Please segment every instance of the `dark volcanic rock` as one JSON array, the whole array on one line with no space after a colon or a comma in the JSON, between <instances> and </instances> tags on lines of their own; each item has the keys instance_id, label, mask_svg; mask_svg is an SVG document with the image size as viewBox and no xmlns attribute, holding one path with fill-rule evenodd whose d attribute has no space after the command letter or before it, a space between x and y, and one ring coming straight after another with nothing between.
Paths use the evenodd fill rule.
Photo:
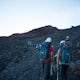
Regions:
<instances>
[{"instance_id":1,"label":"dark volcanic rock","mask_svg":"<svg viewBox=\"0 0 80 80\"><path fill-rule=\"evenodd\" d=\"M79 80L80 76L80 65L77 67L77 63L75 62L80 60L80 26L78 26L67 29L60 30L56 28L49 25L38 29L35 29L27 33L18 34L14 34L8 37L0 37L0 80L39 80L40 72L40 64L39 59L38 55L39 56L38 52L35 48L28 46L27 42L30 41L35 44L41 43L46 37L51 36L53 39L52 45L53 44L55 48L55 53L56 53L59 46L59 44L60 40L64 39L66 35L69 35L70 36L73 43L73 60L76 65L75 67L74 65L74 70L73 68L74 74L70 70L70 74L73 78L74 75L74 80ZM76 68L78 68L79 66L79 69ZM72 78L71 80L73 80Z\"/></svg>"}]
</instances>

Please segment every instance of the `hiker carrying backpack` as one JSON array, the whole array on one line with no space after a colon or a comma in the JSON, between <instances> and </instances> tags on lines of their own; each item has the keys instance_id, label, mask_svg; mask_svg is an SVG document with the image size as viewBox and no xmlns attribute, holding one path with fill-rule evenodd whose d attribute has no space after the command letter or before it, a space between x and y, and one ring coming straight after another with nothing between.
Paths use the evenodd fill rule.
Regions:
<instances>
[{"instance_id":1,"label":"hiker carrying backpack","mask_svg":"<svg viewBox=\"0 0 80 80\"><path fill-rule=\"evenodd\" d=\"M40 48L40 52L39 57L41 59L45 59L50 57L49 50L49 49L51 45L51 43L49 42L43 42Z\"/></svg>"},{"instance_id":2,"label":"hiker carrying backpack","mask_svg":"<svg viewBox=\"0 0 80 80\"><path fill-rule=\"evenodd\" d=\"M69 64L71 60L71 53L70 48L66 43L65 41L61 41L60 44L60 60L61 64Z\"/></svg>"},{"instance_id":3,"label":"hiker carrying backpack","mask_svg":"<svg viewBox=\"0 0 80 80\"><path fill-rule=\"evenodd\" d=\"M59 60L60 70L60 76L61 80L67 80L68 76L67 78L67 71L70 65L72 53L71 55L71 45L69 41L69 37L67 37L68 39L60 41L60 47L58 51L59 55L59 59L57 60ZM67 41L68 41L68 42L67 43Z\"/></svg>"},{"instance_id":4,"label":"hiker carrying backpack","mask_svg":"<svg viewBox=\"0 0 80 80\"><path fill-rule=\"evenodd\" d=\"M51 44L52 40L51 36L50 38L49 36L43 43L38 45L37 47L39 51L39 55L41 66L41 71L40 80L48 80L50 76L50 67L51 57L53 53L54 49Z\"/></svg>"}]
</instances>

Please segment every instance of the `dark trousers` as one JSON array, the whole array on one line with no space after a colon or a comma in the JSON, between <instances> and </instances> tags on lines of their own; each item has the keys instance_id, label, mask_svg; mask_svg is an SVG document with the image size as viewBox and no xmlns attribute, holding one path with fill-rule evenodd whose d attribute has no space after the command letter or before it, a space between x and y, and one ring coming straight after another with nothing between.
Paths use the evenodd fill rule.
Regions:
<instances>
[{"instance_id":1,"label":"dark trousers","mask_svg":"<svg viewBox=\"0 0 80 80\"><path fill-rule=\"evenodd\" d=\"M60 80L68 80L67 71L69 67L69 65L61 65L61 69L60 74L61 72Z\"/></svg>"},{"instance_id":2,"label":"dark trousers","mask_svg":"<svg viewBox=\"0 0 80 80\"><path fill-rule=\"evenodd\" d=\"M48 80L50 75L50 62L44 61L45 62L41 62L41 78L40 76L41 80Z\"/></svg>"}]
</instances>

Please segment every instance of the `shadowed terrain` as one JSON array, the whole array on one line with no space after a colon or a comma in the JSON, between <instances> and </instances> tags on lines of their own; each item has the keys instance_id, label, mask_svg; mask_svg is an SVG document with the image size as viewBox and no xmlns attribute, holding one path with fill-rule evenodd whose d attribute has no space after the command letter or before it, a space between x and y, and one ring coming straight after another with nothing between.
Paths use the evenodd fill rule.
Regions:
<instances>
[{"instance_id":1,"label":"shadowed terrain","mask_svg":"<svg viewBox=\"0 0 80 80\"><path fill-rule=\"evenodd\" d=\"M66 29L60 29L62 30L55 28L57 27L53 27L49 25L48 26L40 27L42 28L35 29L29 32L25 33L18 34L20 33L12 34L11 36L5 37L0 37L0 80L39 80L40 74L40 65L39 58L39 54L38 50L37 50L34 48L28 45L28 43L29 41L35 44L41 43L41 42L45 40L45 38L49 36L52 37L53 41L52 44L53 44L55 49L55 53L56 53L59 46L59 44L60 40L65 39L65 36L69 35L72 41L73 45L72 49L73 51L73 60L74 64L73 66L73 70L68 71L69 76L70 80L79 80L80 78L80 26L70 27L72 28ZM53 80L53 79L55 76L55 79L54 80L56 80L56 76L56 72L54 75L54 77L52 76L52 79Z\"/></svg>"}]
</instances>

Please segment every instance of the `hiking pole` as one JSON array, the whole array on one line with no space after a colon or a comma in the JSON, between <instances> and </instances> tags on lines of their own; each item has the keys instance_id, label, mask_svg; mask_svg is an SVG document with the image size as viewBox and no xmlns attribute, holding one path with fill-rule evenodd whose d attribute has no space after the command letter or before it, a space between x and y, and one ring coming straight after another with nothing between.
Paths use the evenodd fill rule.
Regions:
<instances>
[{"instance_id":1,"label":"hiking pole","mask_svg":"<svg viewBox=\"0 0 80 80\"><path fill-rule=\"evenodd\" d=\"M59 80L59 63L57 61L57 80Z\"/></svg>"},{"instance_id":2,"label":"hiking pole","mask_svg":"<svg viewBox=\"0 0 80 80\"><path fill-rule=\"evenodd\" d=\"M59 71L58 73L59 69L59 54L58 53L53 57L56 57L56 61L57 73L57 80L59 80Z\"/></svg>"},{"instance_id":3,"label":"hiking pole","mask_svg":"<svg viewBox=\"0 0 80 80\"><path fill-rule=\"evenodd\" d=\"M57 80L59 80L59 57L60 49L59 49L56 55L57 61L56 59L57 63Z\"/></svg>"},{"instance_id":4,"label":"hiking pole","mask_svg":"<svg viewBox=\"0 0 80 80\"><path fill-rule=\"evenodd\" d=\"M53 74L53 65L51 61L51 63L50 67L51 65L50 70L50 76L54 75Z\"/></svg>"}]
</instances>

